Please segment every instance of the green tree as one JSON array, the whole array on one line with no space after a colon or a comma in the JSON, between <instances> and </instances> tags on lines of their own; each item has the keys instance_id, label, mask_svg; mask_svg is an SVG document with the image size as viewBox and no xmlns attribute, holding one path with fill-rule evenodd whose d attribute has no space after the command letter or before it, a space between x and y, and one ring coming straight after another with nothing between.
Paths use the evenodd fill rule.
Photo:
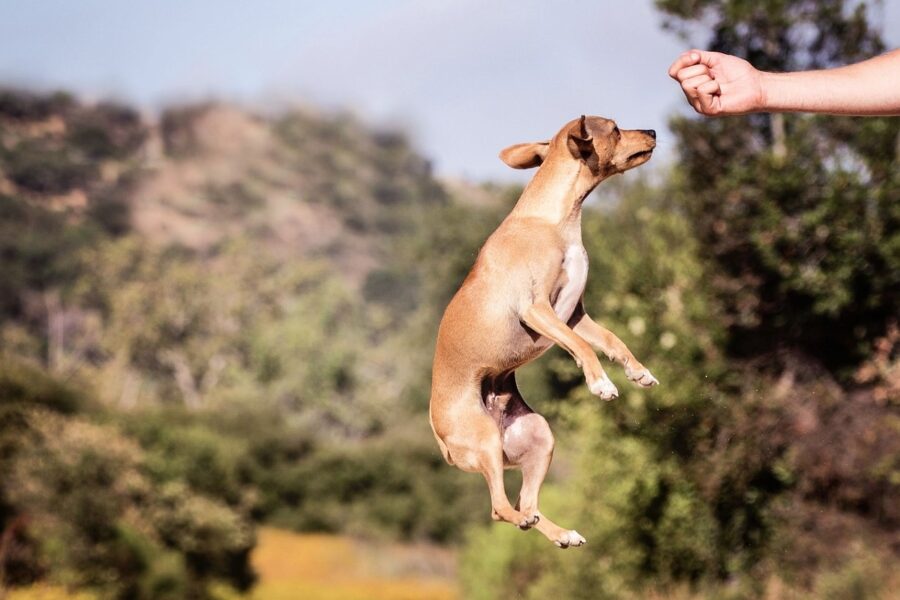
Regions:
<instances>
[{"instance_id":1,"label":"green tree","mask_svg":"<svg viewBox=\"0 0 900 600\"><path fill-rule=\"evenodd\" d=\"M892 512L878 508L898 489L885 478L900 457L898 444L874 445L861 441L896 438L897 404L879 397L877 386L860 386L859 368L896 352L893 338L900 307L900 173L898 162L900 119L758 114L724 119L677 117L671 122L681 153L674 198L691 222L702 253L711 259L709 282L722 307L730 367L742 381L732 380L736 401L711 415L710 430L731 442L716 449L712 436L696 447L695 469L722 527L721 543L750 549L748 566L760 561L775 540L800 540L800 522L805 522L807 560L798 570L809 570L840 561L834 534L826 534L827 519L814 517L827 507L840 506L838 519L857 520L857 531L888 531L898 523ZM761 69L779 71L820 68L862 60L883 50L872 2L706 0L702 1L658 0L668 27L689 32L698 22L709 27L710 36L699 45L743 57ZM854 472L840 468L839 456L859 456ZM883 540L859 542L873 548L884 548ZM828 536L830 543L813 542L819 536Z\"/></svg>"},{"instance_id":2,"label":"green tree","mask_svg":"<svg viewBox=\"0 0 900 600\"><path fill-rule=\"evenodd\" d=\"M758 114L724 119L676 117L671 122L680 150L678 202L690 216L695 233L716 266L711 282L725 308L730 335L729 351L736 356L751 357L780 348L797 348L832 368L854 366L867 355L900 309L900 172L897 153L900 118L864 119ZM709 41L698 40L711 50L738 55L763 70L780 71L821 68L858 61L884 50L878 30L871 25L872 2L825 1L657 0L668 27L687 32L698 22L710 28Z\"/></svg>"}]
</instances>

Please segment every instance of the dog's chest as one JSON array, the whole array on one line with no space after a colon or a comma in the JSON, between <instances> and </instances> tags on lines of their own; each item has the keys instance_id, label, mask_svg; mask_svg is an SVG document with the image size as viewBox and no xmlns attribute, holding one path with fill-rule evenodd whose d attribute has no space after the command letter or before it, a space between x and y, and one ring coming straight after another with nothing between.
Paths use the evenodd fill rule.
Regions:
<instances>
[{"instance_id":1,"label":"dog's chest","mask_svg":"<svg viewBox=\"0 0 900 600\"><path fill-rule=\"evenodd\" d=\"M562 278L563 284L553 304L554 311L561 320L567 321L573 313L585 289L588 272L588 259L586 251L580 244L573 244L567 248L562 264L563 274Z\"/></svg>"}]
</instances>

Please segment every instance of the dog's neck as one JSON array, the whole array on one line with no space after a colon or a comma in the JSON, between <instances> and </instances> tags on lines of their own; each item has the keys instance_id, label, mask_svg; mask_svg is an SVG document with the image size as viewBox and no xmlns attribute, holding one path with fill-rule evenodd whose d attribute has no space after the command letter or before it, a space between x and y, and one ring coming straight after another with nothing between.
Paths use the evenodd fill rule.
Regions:
<instances>
[{"instance_id":1,"label":"dog's neck","mask_svg":"<svg viewBox=\"0 0 900 600\"><path fill-rule=\"evenodd\" d=\"M524 190L520 198L510 214L511 217L524 218L537 218L551 222L563 228L572 225L578 226L579 230L582 204L587 195L596 187L597 183L584 163L566 158L550 157L540 168Z\"/></svg>"}]
</instances>

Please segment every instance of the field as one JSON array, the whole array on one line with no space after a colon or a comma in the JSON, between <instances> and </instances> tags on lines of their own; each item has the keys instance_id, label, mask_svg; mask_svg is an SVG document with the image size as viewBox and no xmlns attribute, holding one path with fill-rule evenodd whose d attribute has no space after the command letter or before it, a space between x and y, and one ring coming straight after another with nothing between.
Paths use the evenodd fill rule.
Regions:
<instances>
[{"instance_id":1,"label":"field","mask_svg":"<svg viewBox=\"0 0 900 600\"><path fill-rule=\"evenodd\" d=\"M448 550L426 545L366 542L346 536L314 534L300 534L272 528L260 528L258 544L252 556L252 564L259 577L258 583L244 598L251 600L292 600L298 598L313 600L449 600L459 597L454 581L455 563L453 554ZM85 593L69 594L62 588L50 586L36 586L10 592L5 600L92 600L93 596ZM243 598L221 589L218 595L224 600Z\"/></svg>"},{"instance_id":2,"label":"field","mask_svg":"<svg viewBox=\"0 0 900 600\"><path fill-rule=\"evenodd\" d=\"M277 529L264 528L259 531L259 544L253 555L252 563L261 580L249 596L252 600L285 600L296 598L331 600L432 599L449 600L458 596L453 580L454 562L452 554L446 550L420 545L383 544L362 542L346 536L320 535L301 535Z\"/></svg>"}]
</instances>

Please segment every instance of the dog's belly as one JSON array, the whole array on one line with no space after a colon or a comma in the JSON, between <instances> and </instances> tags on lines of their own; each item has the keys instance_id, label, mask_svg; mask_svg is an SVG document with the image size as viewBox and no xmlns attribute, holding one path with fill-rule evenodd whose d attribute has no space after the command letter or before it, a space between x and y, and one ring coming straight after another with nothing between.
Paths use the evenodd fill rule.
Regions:
<instances>
[{"instance_id":1,"label":"dog's belly","mask_svg":"<svg viewBox=\"0 0 900 600\"><path fill-rule=\"evenodd\" d=\"M571 317L584 292L588 273L588 259L586 251L580 244L572 244L566 251L562 266L567 279L556 298L553 304L554 311L561 320L566 321Z\"/></svg>"}]
</instances>

